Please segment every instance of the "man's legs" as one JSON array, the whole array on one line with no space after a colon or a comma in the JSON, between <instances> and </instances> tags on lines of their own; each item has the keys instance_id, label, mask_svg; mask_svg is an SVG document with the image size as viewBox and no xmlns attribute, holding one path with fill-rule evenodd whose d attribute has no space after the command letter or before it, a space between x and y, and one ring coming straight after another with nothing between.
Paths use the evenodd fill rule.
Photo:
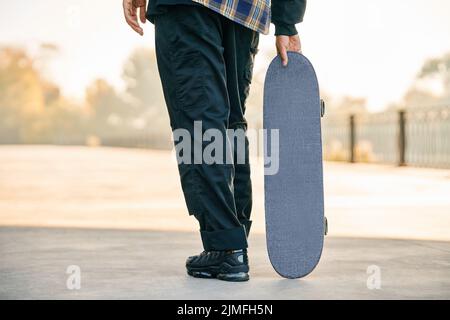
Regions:
<instances>
[{"instance_id":1,"label":"man's legs","mask_svg":"<svg viewBox=\"0 0 450 320\"><path fill-rule=\"evenodd\" d=\"M172 6L166 14L157 17L155 21L156 35L156 50L159 69L166 101L169 112L172 129L183 129L190 133L192 148L189 155L181 154L184 158L188 157L194 163L194 159L195 143L203 148L209 144L201 141L201 137L195 135L196 130L194 122L201 121L201 134L210 129L216 129L225 137L231 121L243 123L243 108L237 113L235 105L236 97L228 87L230 83L227 77L230 69L228 56L230 48L224 38L228 31L221 16L206 8L195 6ZM237 170L236 178L234 164L205 164L202 158L200 164L180 164L179 168L182 186L189 212L199 220L204 249L218 251L242 249L247 248L246 230L242 224L248 220L251 203L251 188L249 194L249 173L248 164ZM226 139L222 150L229 148L229 144ZM236 197L236 193L242 190L243 197ZM239 92L239 79L235 84ZM238 101L243 100L239 94ZM248 176L248 182L244 181Z\"/></svg>"},{"instance_id":2,"label":"man's legs","mask_svg":"<svg viewBox=\"0 0 450 320\"><path fill-rule=\"evenodd\" d=\"M235 23L223 17L224 27L224 42L225 52L224 52L226 68L228 92L230 103L229 129L235 130L236 139L232 145L234 145L234 161L235 167L234 190L234 196L236 207L236 211L239 221L246 227L247 235L249 234L251 225L250 219L252 207L252 190L250 174L249 151L249 142L246 135L247 127L247 122L244 116L246 108L245 104L249 93L253 70L253 62L258 49L259 35L257 32Z\"/></svg>"}]
</instances>

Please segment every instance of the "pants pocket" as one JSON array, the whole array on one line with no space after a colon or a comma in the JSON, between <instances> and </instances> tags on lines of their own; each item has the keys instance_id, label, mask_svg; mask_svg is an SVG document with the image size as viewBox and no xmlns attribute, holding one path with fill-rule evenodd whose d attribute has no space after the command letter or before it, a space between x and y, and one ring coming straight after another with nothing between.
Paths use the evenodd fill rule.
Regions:
<instances>
[{"instance_id":1,"label":"pants pocket","mask_svg":"<svg viewBox=\"0 0 450 320\"><path fill-rule=\"evenodd\" d=\"M177 105L177 109L181 111L197 108L201 108L205 103L205 92L204 83L205 79L204 70L204 63L199 52L192 52L175 56L173 62L177 88L176 87Z\"/></svg>"},{"instance_id":2,"label":"pants pocket","mask_svg":"<svg viewBox=\"0 0 450 320\"><path fill-rule=\"evenodd\" d=\"M256 55L258 52L259 38L259 34L256 32L252 32L250 50L249 49L248 59L244 72L244 78L249 82L247 83L251 83L253 75L254 60Z\"/></svg>"}]
</instances>

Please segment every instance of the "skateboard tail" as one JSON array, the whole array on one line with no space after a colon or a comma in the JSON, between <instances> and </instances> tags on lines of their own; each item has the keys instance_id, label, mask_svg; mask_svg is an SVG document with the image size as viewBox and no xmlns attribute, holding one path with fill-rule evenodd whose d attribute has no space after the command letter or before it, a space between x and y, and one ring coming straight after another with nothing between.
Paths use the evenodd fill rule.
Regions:
<instances>
[{"instance_id":1,"label":"skateboard tail","mask_svg":"<svg viewBox=\"0 0 450 320\"><path fill-rule=\"evenodd\" d=\"M318 265L323 251L321 248L320 252L316 258L314 258L313 263L309 266L303 266L302 270L301 271L293 272L289 270L286 270L285 266L280 264L277 260L278 259L273 259L271 256L270 250L268 251L269 253L269 259L271 264L273 268L281 277L289 279L299 279L304 278L311 274L315 269Z\"/></svg>"}]
</instances>

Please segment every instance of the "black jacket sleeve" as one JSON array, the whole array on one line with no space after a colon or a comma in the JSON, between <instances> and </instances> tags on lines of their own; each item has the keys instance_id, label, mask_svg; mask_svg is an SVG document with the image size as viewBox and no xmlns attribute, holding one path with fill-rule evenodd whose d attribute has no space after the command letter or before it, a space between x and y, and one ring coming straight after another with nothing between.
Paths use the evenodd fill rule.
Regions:
<instances>
[{"instance_id":1,"label":"black jacket sleeve","mask_svg":"<svg viewBox=\"0 0 450 320\"><path fill-rule=\"evenodd\" d=\"M272 22L275 26L275 35L287 35L289 36L297 34L297 31L295 27L295 24L302 22L305 13L307 0L272 0L271 5L271 14Z\"/></svg>"}]
</instances>

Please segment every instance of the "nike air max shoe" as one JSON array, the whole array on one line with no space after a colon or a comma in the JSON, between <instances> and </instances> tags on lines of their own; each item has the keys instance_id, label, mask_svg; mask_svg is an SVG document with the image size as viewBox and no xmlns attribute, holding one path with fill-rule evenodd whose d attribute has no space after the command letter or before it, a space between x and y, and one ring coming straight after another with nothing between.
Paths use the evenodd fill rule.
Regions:
<instances>
[{"instance_id":1,"label":"nike air max shoe","mask_svg":"<svg viewBox=\"0 0 450 320\"><path fill-rule=\"evenodd\" d=\"M202 278L216 278L220 280L237 282L250 280L248 275L249 269L247 250L243 249L244 250L222 251L205 251L198 255L189 257L186 262L187 273L193 277Z\"/></svg>"}]
</instances>

